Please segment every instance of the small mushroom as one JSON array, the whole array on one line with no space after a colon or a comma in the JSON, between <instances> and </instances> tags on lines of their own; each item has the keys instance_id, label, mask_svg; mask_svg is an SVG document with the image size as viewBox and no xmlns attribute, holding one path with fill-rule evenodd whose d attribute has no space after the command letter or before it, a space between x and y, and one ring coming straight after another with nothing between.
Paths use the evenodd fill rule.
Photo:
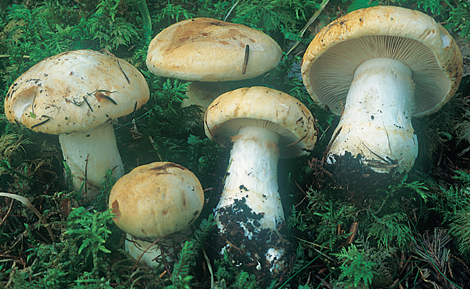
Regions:
<instances>
[{"instance_id":1,"label":"small mushroom","mask_svg":"<svg viewBox=\"0 0 470 289\"><path fill-rule=\"evenodd\" d=\"M462 77L462 57L459 49L450 34L432 18L420 12L398 7L380 6L354 11L337 19L320 31L312 41L304 55L301 69L304 83L313 100L320 106L342 116L330 142L327 162L333 165L339 163L347 155L359 159L360 167L365 168L374 175L388 177L407 172L412 168L418 153L418 142L411 123L411 118L432 114L441 108L456 92Z\"/></svg>"},{"instance_id":2,"label":"small mushroom","mask_svg":"<svg viewBox=\"0 0 470 289\"><path fill-rule=\"evenodd\" d=\"M199 105L205 109L217 96L229 90L228 85L223 82L254 78L263 74L276 67L282 55L282 51L278 44L267 35L257 30L238 24L231 23L209 18L196 18L178 22L160 32L150 43L146 62L149 70L159 76L175 78L192 82L188 88L187 99L182 104L186 106L193 104Z\"/></svg>"},{"instance_id":3,"label":"small mushroom","mask_svg":"<svg viewBox=\"0 0 470 289\"><path fill-rule=\"evenodd\" d=\"M9 121L19 123L34 131L50 134L58 134L64 158L72 173L74 189L78 191L84 183L85 197L92 197L97 193L100 185L108 170L112 170L114 177L119 178L125 173L122 162L116 143L112 120L131 113L146 103L149 97L149 88L142 74L134 67L125 61L111 55L89 50L77 50L59 54L45 59L32 67L16 80L11 86L5 99L5 113Z\"/></svg>"},{"instance_id":4,"label":"small mushroom","mask_svg":"<svg viewBox=\"0 0 470 289\"><path fill-rule=\"evenodd\" d=\"M317 136L314 119L310 112L300 101L285 93L265 87L251 87L238 89L219 96L208 108L205 114L205 130L208 137L222 143L233 143L223 191L215 213L218 226L218 247L230 254L234 260L248 266L248 264L260 264L261 269L255 271L273 276L277 275L286 267L285 249L277 231L286 224L280 197L277 180L278 172L277 165L280 157L293 157L306 154L313 149Z\"/></svg>"},{"instance_id":5,"label":"small mushroom","mask_svg":"<svg viewBox=\"0 0 470 289\"><path fill-rule=\"evenodd\" d=\"M196 176L190 171L180 165L168 162L155 162L150 164L139 166L118 180L112 189L109 199L109 207L116 216L113 219L117 226L126 233L125 249L134 259L139 260L149 266L157 266L164 260L170 261L169 256L163 256L162 252L167 252L172 248L171 244L180 241L182 236L187 236L190 232L190 226L198 217L203 207L204 201L204 195L202 187ZM160 238L164 239L153 245L151 244ZM165 250L161 250L161 246L166 246Z\"/></svg>"}]
</instances>

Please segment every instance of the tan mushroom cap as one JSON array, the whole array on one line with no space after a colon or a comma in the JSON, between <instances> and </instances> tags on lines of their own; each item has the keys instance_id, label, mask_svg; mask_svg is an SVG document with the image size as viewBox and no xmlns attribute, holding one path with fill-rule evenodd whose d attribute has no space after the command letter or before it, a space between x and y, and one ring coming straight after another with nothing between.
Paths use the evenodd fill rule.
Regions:
<instances>
[{"instance_id":1,"label":"tan mushroom cap","mask_svg":"<svg viewBox=\"0 0 470 289\"><path fill-rule=\"evenodd\" d=\"M156 75L192 81L214 82L239 80L257 77L276 67L282 55L282 51L278 44L269 36L257 30L239 24L235 24L209 18L196 18L179 22L165 29L156 36L151 42L148 49L147 62L148 69ZM248 60L245 73L243 73L243 67L247 45L249 46Z\"/></svg>"},{"instance_id":2,"label":"tan mushroom cap","mask_svg":"<svg viewBox=\"0 0 470 289\"><path fill-rule=\"evenodd\" d=\"M420 12L398 7L384 6L375 7L357 10L337 19L320 31L312 41L304 55L302 66L302 73L304 84L312 97L321 107L330 109L333 113L340 115L344 106L350 85L356 68L365 61L374 58L389 58L399 60L412 70L412 78L415 84L415 90L414 94L416 106L413 116L417 117L426 115L436 112L453 96L459 85L463 72L463 60L460 50L451 35L439 24L432 18L425 14Z\"/></svg>"},{"instance_id":3,"label":"tan mushroom cap","mask_svg":"<svg viewBox=\"0 0 470 289\"><path fill-rule=\"evenodd\" d=\"M258 126L279 133L280 137L279 145L281 157L291 157L306 154L313 149L317 139L317 131L314 118L309 110L297 99L283 92L265 87L252 87L250 88L241 88L224 94L215 99L209 107L206 112L204 121L206 134L209 138L214 139L222 143L227 143L231 137L237 134L240 128L247 126Z\"/></svg>"},{"instance_id":4,"label":"tan mushroom cap","mask_svg":"<svg viewBox=\"0 0 470 289\"><path fill-rule=\"evenodd\" d=\"M10 88L5 99L5 113L10 122L16 121L35 131L51 134L61 134L87 130L95 127L111 119L116 118L129 114L146 103L149 97L149 88L142 74L133 66L121 59L92 50L78 50L62 53L45 59L32 67L16 80Z\"/></svg>"},{"instance_id":5,"label":"tan mushroom cap","mask_svg":"<svg viewBox=\"0 0 470 289\"><path fill-rule=\"evenodd\" d=\"M198 179L193 173L182 166L168 162L155 162L150 164L140 166L135 168L129 173L120 178L113 187L109 199L109 208L112 208L116 216L113 220L119 228L135 237L155 239L188 228L199 215L204 203L204 196L202 187Z\"/></svg>"}]
</instances>

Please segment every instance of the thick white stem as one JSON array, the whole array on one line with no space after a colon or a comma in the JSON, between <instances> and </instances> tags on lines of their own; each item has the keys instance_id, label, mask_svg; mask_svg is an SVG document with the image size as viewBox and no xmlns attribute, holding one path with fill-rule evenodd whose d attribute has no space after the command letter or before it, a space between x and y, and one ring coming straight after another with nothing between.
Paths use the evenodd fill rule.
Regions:
<instances>
[{"instance_id":1,"label":"thick white stem","mask_svg":"<svg viewBox=\"0 0 470 289\"><path fill-rule=\"evenodd\" d=\"M334 162L334 156L342 156L348 151L355 157L360 154L363 165L370 168L379 173L389 173L393 168L397 168L398 172L407 172L412 168L418 152L417 138L411 124L411 117L414 107L414 83L411 78L412 72L408 67L398 60L380 58L366 61L357 68L349 91L344 109L340 122L333 135L331 146L329 152L329 163Z\"/></svg>"},{"instance_id":2,"label":"thick white stem","mask_svg":"<svg viewBox=\"0 0 470 289\"><path fill-rule=\"evenodd\" d=\"M64 158L71 171L73 179L73 188L77 191L81 188L86 177L86 191L84 185L82 193L86 193L85 198L91 198L97 194L100 186L108 170L112 170L113 176L117 179L121 177L124 173L124 168L116 143L112 122L109 121L93 129L83 132L77 132L69 134L60 134L59 138Z\"/></svg>"},{"instance_id":3,"label":"thick white stem","mask_svg":"<svg viewBox=\"0 0 470 289\"><path fill-rule=\"evenodd\" d=\"M263 216L258 220L260 226L254 226L260 229L270 229L275 230L277 226L284 221L284 215L278 189L277 174L277 166L279 158L279 146L278 148L279 135L266 129L257 127L245 127L240 129L239 134L232 138L233 143L233 147L231 151L230 161L223 193L216 209L235 206L237 201L243 202L247 205L249 212L244 212L248 215L253 214L259 214ZM246 237L251 237L252 232L246 229ZM220 223L219 227L224 226Z\"/></svg>"},{"instance_id":4,"label":"thick white stem","mask_svg":"<svg viewBox=\"0 0 470 289\"><path fill-rule=\"evenodd\" d=\"M125 250L134 259L151 267L158 267L164 261L170 263L176 260L184 242L186 237L190 235L192 231L190 227L189 227L181 231L165 237L155 243L138 239L127 233L126 232L125 246L124 244Z\"/></svg>"},{"instance_id":5,"label":"thick white stem","mask_svg":"<svg viewBox=\"0 0 470 289\"><path fill-rule=\"evenodd\" d=\"M125 251L128 252L131 257L136 260L139 260L139 262L143 263L150 267L156 267L162 263L157 260L162 260L162 254L160 246L156 245L151 242L145 241L135 238L131 235L127 233L125 243ZM172 259L164 258L168 261Z\"/></svg>"},{"instance_id":6,"label":"thick white stem","mask_svg":"<svg viewBox=\"0 0 470 289\"><path fill-rule=\"evenodd\" d=\"M222 94L228 91L230 87L227 82L191 82L188 87L188 90L186 94L188 98L184 98L182 106L187 107L191 105L197 105L202 107L204 112L214 100L216 98Z\"/></svg>"},{"instance_id":7,"label":"thick white stem","mask_svg":"<svg viewBox=\"0 0 470 289\"><path fill-rule=\"evenodd\" d=\"M285 250L277 231L283 225L284 215L278 189L277 174L277 168L280 152L278 145L280 135L263 128L250 126L241 128L236 136L232 137L233 147L231 151L229 166L223 192L216 210L216 219L219 231L221 253L227 250L231 253L234 259L246 265L257 263L256 270L265 270L265 274L278 275L285 267ZM244 248L241 254L236 248Z\"/></svg>"}]
</instances>

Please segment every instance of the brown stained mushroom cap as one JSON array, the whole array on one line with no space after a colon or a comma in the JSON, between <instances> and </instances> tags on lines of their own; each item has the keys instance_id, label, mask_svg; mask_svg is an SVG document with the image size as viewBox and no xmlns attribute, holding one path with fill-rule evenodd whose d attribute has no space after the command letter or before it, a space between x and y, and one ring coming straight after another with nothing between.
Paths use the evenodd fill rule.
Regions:
<instances>
[{"instance_id":1,"label":"brown stained mushroom cap","mask_svg":"<svg viewBox=\"0 0 470 289\"><path fill-rule=\"evenodd\" d=\"M344 106L350 85L357 67L366 60L377 58L389 58L399 60L412 70L412 78L415 84L415 90L414 94L416 106L413 116L417 117L426 115L436 112L453 96L459 85L463 72L463 60L460 50L451 35L439 24L432 18L425 14L420 12L398 7L384 6L375 7L357 10L337 19L321 30L311 42L304 56L302 66L302 74L305 86L312 97L321 107L330 109L333 113L340 115Z\"/></svg>"},{"instance_id":2,"label":"brown stained mushroom cap","mask_svg":"<svg viewBox=\"0 0 470 289\"><path fill-rule=\"evenodd\" d=\"M109 199L109 208L112 208L116 216L113 220L119 228L135 237L155 239L188 228L199 215L204 203L204 196L202 187L198 179L193 173L182 166L168 162L155 162L150 164L140 166L135 168L129 173L120 178L113 187Z\"/></svg>"},{"instance_id":3,"label":"brown stained mushroom cap","mask_svg":"<svg viewBox=\"0 0 470 289\"><path fill-rule=\"evenodd\" d=\"M292 157L307 154L314 146L317 139L317 133L314 119L310 111L297 99L283 92L265 87L252 87L250 88L241 88L224 94L215 99L209 107L206 112L204 121L206 134L209 138L214 139L222 143L228 142L229 138L237 134L240 128L247 126L257 126L268 129L277 133L281 136L279 143L280 153L281 157Z\"/></svg>"},{"instance_id":4,"label":"brown stained mushroom cap","mask_svg":"<svg viewBox=\"0 0 470 289\"><path fill-rule=\"evenodd\" d=\"M276 67L282 55L282 51L278 44L267 35L257 30L239 24L235 24L209 18L196 18L179 22L165 29L156 36L149 45L147 60L148 69L156 75L192 81L214 82L239 80L257 77ZM248 59L245 74L243 68L247 44L249 48Z\"/></svg>"},{"instance_id":5,"label":"brown stained mushroom cap","mask_svg":"<svg viewBox=\"0 0 470 289\"><path fill-rule=\"evenodd\" d=\"M129 114L147 102L149 95L149 88L142 74L134 67L125 61L110 55L90 50L77 50L63 53L45 59L32 67L16 80L10 88L5 99L5 113L10 122L18 122L35 131L51 134L61 134L87 130L95 127L111 119L116 118Z\"/></svg>"}]
</instances>

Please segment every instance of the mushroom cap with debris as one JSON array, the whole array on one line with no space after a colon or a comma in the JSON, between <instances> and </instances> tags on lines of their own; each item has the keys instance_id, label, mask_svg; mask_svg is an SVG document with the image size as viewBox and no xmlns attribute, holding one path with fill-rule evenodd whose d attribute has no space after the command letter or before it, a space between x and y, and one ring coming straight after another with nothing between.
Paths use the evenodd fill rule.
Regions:
<instances>
[{"instance_id":1,"label":"mushroom cap with debris","mask_svg":"<svg viewBox=\"0 0 470 289\"><path fill-rule=\"evenodd\" d=\"M191 81L212 82L240 80L253 78L261 75L276 67L282 55L282 51L280 47L272 38L260 31L238 24L231 23L209 18L196 18L182 21L170 26L158 34L150 43L146 62L149 70L156 75ZM247 66L244 72L244 62ZM248 60L244 61L247 54Z\"/></svg>"},{"instance_id":2,"label":"mushroom cap with debris","mask_svg":"<svg viewBox=\"0 0 470 289\"><path fill-rule=\"evenodd\" d=\"M109 199L109 206L116 215L113 219L117 226L124 231L135 237L156 239L188 228L198 217L203 207L204 201L204 195L202 187L198 179L192 172L180 165L168 162L156 162L140 166L135 168L129 173L120 178L113 187Z\"/></svg>"},{"instance_id":3,"label":"mushroom cap with debris","mask_svg":"<svg viewBox=\"0 0 470 289\"><path fill-rule=\"evenodd\" d=\"M463 73L461 52L451 35L438 23L432 17L420 12L399 7L385 6L378 6L354 11L337 19L320 31L312 41L304 55L301 69L305 86L315 102L320 106L331 111L337 115L341 115L356 68L362 63L373 58L388 58L400 61L410 68L415 86L414 96L415 100L415 109L412 116L418 117L434 113L442 107L455 93L459 85Z\"/></svg>"},{"instance_id":4,"label":"mushroom cap with debris","mask_svg":"<svg viewBox=\"0 0 470 289\"><path fill-rule=\"evenodd\" d=\"M204 121L206 134L209 138L216 140L224 145L229 142L230 138L238 134L240 128L248 126L255 126L264 128L280 134L279 146L281 157L293 157L308 154L313 148L317 139L317 129L315 124L315 120L308 108L295 98L283 92L266 87L251 87L249 88L242 88L223 94L214 100L207 110Z\"/></svg>"},{"instance_id":5,"label":"mushroom cap with debris","mask_svg":"<svg viewBox=\"0 0 470 289\"><path fill-rule=\"evenodd\" d=\"M125 61L111 55L91 50L76 50L59 54L45 59L33 66L16 80L11 86L5 99L5 113L9 121L21 123L34 131L51 134L60 134L84 131L95 127L109 120L129 114L147 102L149 97L149 88L142 74L134 67Z\"/></svg>"}]
</instances>

